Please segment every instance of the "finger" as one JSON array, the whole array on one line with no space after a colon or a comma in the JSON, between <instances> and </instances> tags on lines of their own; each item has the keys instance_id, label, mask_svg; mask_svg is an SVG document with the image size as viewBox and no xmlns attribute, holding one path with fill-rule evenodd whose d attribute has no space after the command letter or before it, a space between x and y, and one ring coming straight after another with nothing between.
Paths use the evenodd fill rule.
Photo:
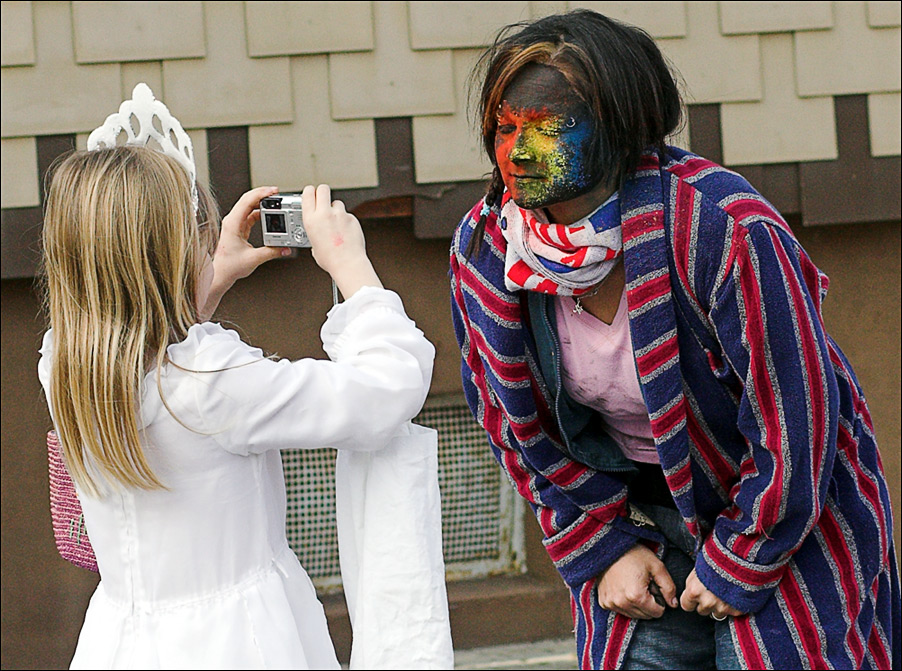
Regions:
<instances>
[{"instance_id":1,"label":"finger","mask_svg":"<svg viewBox=\"0 0 902 671\"><path fill-rule=\"evenodd\" d=\"M278 187L265 186L267 187L258 187L244 193L235 204L223 222L227 219L240 222L244 221L257 206L262 199L273 194L278 192Z\"/></svg>"},{"instance_id":2,"label":"finger","mask_svg":"<svg viewBox=\"0 0 902 671\"><path fill-rule=\"evenodd\" d=\"M637 617L643 619L651 619L660 617L666 611L665 607L658 604L649 590L647 584L628 588L619 598L614 599L616 605L625 611L629 612L632 617Z\"/></svg>"},{"instance_id":3,"label":"finger","mask_svg":"<svg viewBox=\"0 0 902 671\"><path fill-rule=\"evenodd\" d=\"M668 605L675 608L678 604L676 586L672 578L663 563L659 561L650 567L654 584L660 591L661 596Z\"/></svg>"},{"instance_id":4,"label":"finger","mask_svg":"<svg viewBox=\"0 0 902 671\"><path fill-rule=\"evenodd\" d=\"M680 604L683 610L690 612L696 610L699 604L699 599L701 595L705 590L703 585L696 576L695 568L686 577L685 588L680 598Z\"/></svg>"},{"instance_id":5,"label":"finger","mask_svg":"<svg viewBox=\"0 0 902 671\"><path fill-rule=\"evenodd\" d=\"M620 614L633 619L655 619L663 615L666 609L656 604L653 599L649 596L648 602L637 602L620 595L620 596L603 602L599 598L599 604L602 609Z\"/></svg>"},{"instance_id":6,"label":"finger","mask_svg":"<svg viewBox=\"0 0 902 671\"><path fill-rule=\"evenodd\" d=\"M613 612L623 615L631 619L642 620L653 619L650 618L638 609L632 608L613 608Z\"/></svg>"},{"instance_id":7,"label":"finger","mask_svg":"<svg viewBox=\"0 0 902 671\"><path fill-rule=\"evenodd\" d=\"M606 594L604 596L600 590L597 595L598 605L604 610L613 612L624 615L628 617L633 617L628 613L624 609L629 607L627 600L621 595L616 595Z\"/></svg>"},{"instance_id":8,"label":"finger","mask_svg":"<svg viewBox=\"0 0 902 671\"><path fill-rule=\"evenodd\" d=\"M259 209L255 209L246 217L242 223L241 229L242 237L247 239L253 226L261 220L261 213Z\"/></svg>"},{"instance_id":9,"label":"finger","mask_svg":"<svg viewBox=\"0 0 902 671\"><path fill-rule=\"evenodd\" d=\"M703 614L714 616L718 619L722 619L726 617L738 617L743 614L718 597L713 592L707 591L701 600L707 612ZM703 610L699 607L699 613Z\"/></svg>"},{"instance_id":10,"label":"finger","mask_svg":"<svg viewBox=\"0 0 902 671\"><path fill-rule=\"evenodd\" d=\"M266 262L278 258L291 255L291 248L283 247L260 247L254 249L254 260L257 266L261 265Z\"/></svg>"},{"instance_id":11,"label":"finger","mask_svg":"<svg viewBox=\"0 0 902 671\"><path fill-rule=\"evenodd\" d=\"M336 200L332 202L332 206L337 212L342 213L346 212L346 208L344 203L340 200Z\"/></svg>"},{"instance_id":12,"label":"finger","mask_svg":"<svg viewBox=\"0 0 902 671\"><path fill-rule=\"evenodd\" d=\"M717 621L722 621L727 620L728 614L724 612L717 608L713 608L709 614L709 616Z\"/></svg>"},{"instance_id":13,"label":"finger","mask_svg":"<svg viewBox=\"0 0 902 671\"><path fill-rule=\"evenodd\" d=\"M652 609L641 608L637 606L634 605L630 606L626 606L616 607L609 609L632 619L643 620L658 619L666 610L660 606L659 611L655 611Z\"/></svg>"},{"instance_id":14,"label":"finger","mask_svg":"<svg viewBox=\"0 0 902 671\"><path fill-rule=\"evenodd\" d=\"M307 185L302 192L302 217L306 222L311 218L316 208L316 189L311 185Z\"/></svg>"},{"instance_id":15,"label":"finger","mask_svg":"<svg viewBox=\"0 0 902 671\"><path fill-rule=\"evenodd\" d=\"M320 184L316 189L316 199L317 209L328 207L331 203L331 189L329 185L325 184Z\"/></svg>"},{"instance_id":16,"label":"finger","mask_svg":"<svg viewBox=\"0 0 902 671\"><path fill-rule=\"evenodd\" d=\"M695 611L698 606L698 596L692 592L688 586L686 588L680 597L680 605L683 610L689 612Z\"/></svg>"},{"instance_id":17,"label":"finger","mask_svg":"<svg viewBox=\"0 0 902 671\"><path fill-rule=\"evenodd\" d=\"M717 611L716 604L711 598L701 598L695 611L700 615L706 617Z\"/></svg>"},{"instance_id":18,"label":"finger","mask_svg":"<svg viewBox=\"0 0 902 671\"><path fill-rule=\"evenodd\" d=\"M647 592L641 600L635 604L635 607L643 618L644 619L655 619L661 617L667 609L656 602L653 596L650 592Z\"/></svg>"},{"instance_id":19,"label":"finger","mask_svg":"<svg viewBox=\"0 0 902 671\"><path fill-rule=\"evenodd\" d=\"M607 601L603 603L601 601L599 604L603 610L616 613L632 619L651 619L642 610L627 602L619 603L614 601L608 602Z\"/></svg>"}]
</instances>

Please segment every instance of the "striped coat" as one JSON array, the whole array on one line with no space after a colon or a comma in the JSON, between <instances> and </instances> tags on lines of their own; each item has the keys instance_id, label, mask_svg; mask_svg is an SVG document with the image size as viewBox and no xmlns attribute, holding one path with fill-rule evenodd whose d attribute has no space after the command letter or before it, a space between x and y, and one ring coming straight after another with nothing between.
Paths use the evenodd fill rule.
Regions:
<instances>
[{"instance_id":1,"label":"striped coat","mask_svg":"<svg viewBox=\"0 0 902 671\"><path fill-rule=\"evenodd\" d=\"M890 500L866 402L848 361L825 332L820 308L828 285L777 212L738 175L696 156L671 148L663 166L650 154L620 192L629 321L636 364L662 467L678 509L697 541L696 571L705 586L746 615L730 621L734 648L749 668L900 668L900 591L893 544ZM595 470L568 457L563 449L531 333L524 323L524 296L505 290L503 277L505 242L497 225L497 212L490 212L479 254L468 259L464 253L482 207L481 202L460 222L451 249L452 313L462 355L462 381L471 410L488 433L492 450L517 491L531 504L544 534L546 548L571 592L581 668L618 668L629 643L635 622L598 608L594 579L636 542L640 530L626 519L627 488L614 474Z\"/></svg>"}]
</instances>

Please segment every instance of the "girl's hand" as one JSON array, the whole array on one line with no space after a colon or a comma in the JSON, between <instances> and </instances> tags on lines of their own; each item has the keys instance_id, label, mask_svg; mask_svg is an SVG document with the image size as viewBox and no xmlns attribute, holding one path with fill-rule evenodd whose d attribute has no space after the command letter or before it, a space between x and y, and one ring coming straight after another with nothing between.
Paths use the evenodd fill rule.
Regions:
<instances>
[{"instance_id":1,"label":"girl's hand","mask_svg":"<svg viewBox=\"0 0 902 671\"><path fill-rule=\"evenodd\" d=\"M657 602L655 592L671 607L677 607L676 586L662 561L645 545L637 544L609 567L602 575L598 584L598 601L601 608L635 619L652 619L661 617L665 611L665 606Z\"/></svg>"},{"instance_id":2,"label":"girl's hand","mask_svg":"<svg viewBox=\"0 0 902 671\"><path fill-rule=\"evenodd\" d=\"M222 297L237 280L248 276L262 263L283 256L292 254L289 248L263 247L255 248L248 241L251 229L260 219L259 202L264 198L278 192L277 187L259 187L243 194L222 221L220 238L212 260L213 268L213 277L208 296L200 308L202 317L209 318L214 312Z\"/></svg>"},{"instance_id":3,"label":"girl's hand","mask_svg":"<svg viewBox=\"0 0 902 671\"><path fill-rule=\"evenodd\" d=\"M363 286L383 287L366 253L364 236L357 218L346 211L342 201L331 201L331 188L327 185L320 185L315 188L311 185L304 189L302 195L302 213L304 226L312 246L313 257L318 265L331 275L346 300Z\"/></svg>"},{"instance_id":4,"label":"girl's hand","mask_svg":"<svg viewBox=\"0 0 902 671\"><path fill-rule=\"evenodd\" d=\"M680 602L682 609L686 611L696 611L699 615L706 616L710 615L716 619L723 620L728 616L737 617L744 614L732 607L708 590L698 578L694 568L686 579L686 587L681 597Z\"/></svg>"}]
</instances>

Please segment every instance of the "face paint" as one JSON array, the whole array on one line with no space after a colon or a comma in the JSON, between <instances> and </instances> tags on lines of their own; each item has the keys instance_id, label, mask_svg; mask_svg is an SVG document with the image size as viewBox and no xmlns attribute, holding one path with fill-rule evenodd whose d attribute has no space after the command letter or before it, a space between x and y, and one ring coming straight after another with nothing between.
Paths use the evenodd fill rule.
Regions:
<instances>
[{"instance_id":1,"label":"face paint","mask_svg":"<svg viewBox=\"0 0 902 671\"><path fill-rule=\"evenodd\" d=\"M593 124L588 108L576 95L563 75L557 69L542 65L529 65L519 74L505 91L498 112L495 139L495 157L505 185L516 203L525 209L535 209L572 199L592 189L598 183L586 159L592 138Z\"/></svg>"}]
</instances>

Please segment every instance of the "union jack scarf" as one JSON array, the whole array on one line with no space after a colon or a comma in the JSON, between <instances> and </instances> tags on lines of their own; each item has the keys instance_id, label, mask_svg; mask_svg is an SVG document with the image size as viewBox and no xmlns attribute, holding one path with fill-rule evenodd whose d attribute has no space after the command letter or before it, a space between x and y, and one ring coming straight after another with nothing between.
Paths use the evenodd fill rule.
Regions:
<instances>
[{"instance_id":1,"label":"union jack scarf","mask_svg":"<svg viewBox=\"0 0 902 671\"><path fill-rule=\"evenodd\" d=\"M583 219L568 225L549 223L542 210L534 211L519 208L506 190L502 197L499 225L508 244L505 261L505 285L508 290L515 291L522 289L555 295L580 296L587 293L607 276L622 253L621 219L616 192L596 210Z\"/></svg>"}]
</instances>

